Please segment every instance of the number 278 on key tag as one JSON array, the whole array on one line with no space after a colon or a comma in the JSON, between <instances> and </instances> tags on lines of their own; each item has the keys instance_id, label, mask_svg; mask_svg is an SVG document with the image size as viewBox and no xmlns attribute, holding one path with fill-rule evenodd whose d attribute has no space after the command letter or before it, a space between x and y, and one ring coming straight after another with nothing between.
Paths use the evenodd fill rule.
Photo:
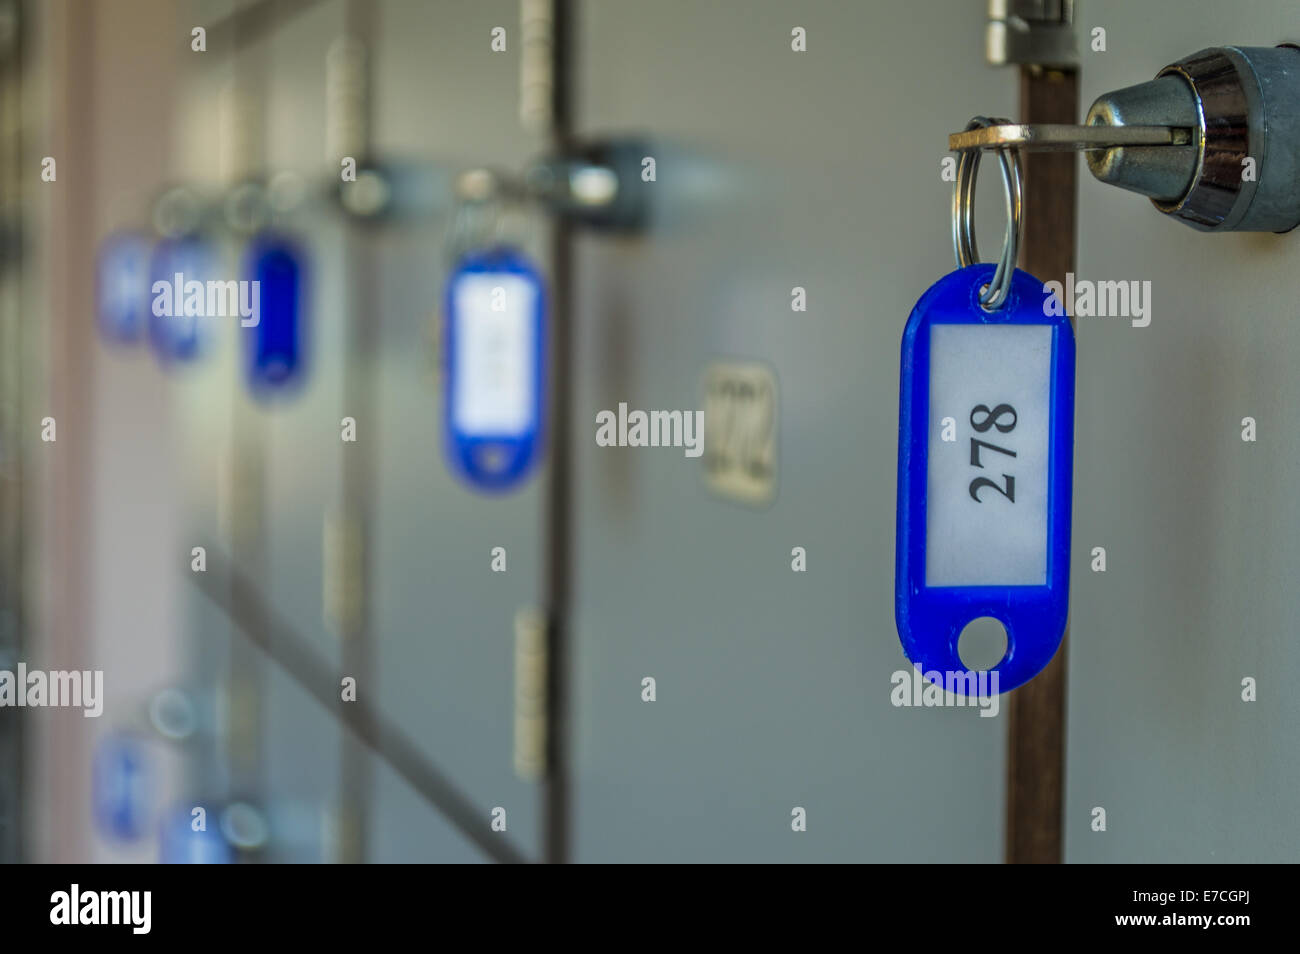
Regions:
<instances>
[{"instance_id":1,"label":"number 278 on key tag","mask_svg":"<svg viewBox=\"0 0 1300 954\"><path fill-rule=\"evenodd\" d=\"M993 265L970 265L939 280L918 302L904 331L901 368L896 579L896 619L905 654L933 682L937 672L950 687L976 685L957 650L961 633L975 618L992 617L1005 627L1007 652L989 671L997 674L996 691L1008 691L1031 679L1052 659L1062 638L1068 609L1075 349L1072 327L1060 307L1044 307L1052 293L1025 272L1014 271L1006 304L992 312L980 306L980 292L993 278Z\"/></svg>"}]
</instances>

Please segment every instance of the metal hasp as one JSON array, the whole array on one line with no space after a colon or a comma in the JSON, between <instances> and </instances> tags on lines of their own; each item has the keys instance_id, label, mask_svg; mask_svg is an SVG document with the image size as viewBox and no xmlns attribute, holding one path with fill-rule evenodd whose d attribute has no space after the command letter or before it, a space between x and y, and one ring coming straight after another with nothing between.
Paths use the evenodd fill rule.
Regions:
<instances>
[{"instance_id":1,"label":"metal hasp","mask_svg":"<svg viewBox=\"0 0 1300 954\"><path fill-rule=\"evenodd\" d=\"M533 163L525 173L525 190L553 212L577 224L599 231L619 233L635 233L647 227L650 213L647 191L642 180L643 161L654 154L648 143L634 139L611 139L579 144L559 155L544 157Z\"/></svg>"},{"instance_id":2,"label":"metal hasp","mask_svg":"<svg viewBox=\"0 0 1300 954\"><path fill-rule=\"evenodd\" d=\"M1289 44L1277 47L1225 47L1206 49L1166 67L1151 81L1104 94L1092 104L1086 124L1115 127L1150 125L1192 128L1192 140L1188 145L1122 146L1086 152L1087 165L1098 180L1149 196L1156 208L1202 231L1288 231L1300 223L1300 48Z\"/></svg>"},{"instance_id":3,"label":"metal hasp","mask_svg":"<svg viewBox=\"0 0 1300 954\"><path fill-rule=\"evenodd\" d=\"M986 34L986 59L991 65L1032 64L1039 67L1074 68L1078 63L1073 26L1073 0L989 0Z\"/></svg>"},{"instance_id":4,"label":"metal hasp","mask_svg":"<svg viewBox=\"0 0 1300 954\"><path fill-rule=\"evenodd\" d=\"M650 143L644 140L619 138L566 144L564 148L540 156L531 161L521 173L502 172L480 167L468 169L455 178L451 192L461 204L480 204L498 202L532 203L568 223L602 233L629 234L643 231L652 219L649 192L642 178L643 164L655 154Z\"/></svg>"}]
</instances>

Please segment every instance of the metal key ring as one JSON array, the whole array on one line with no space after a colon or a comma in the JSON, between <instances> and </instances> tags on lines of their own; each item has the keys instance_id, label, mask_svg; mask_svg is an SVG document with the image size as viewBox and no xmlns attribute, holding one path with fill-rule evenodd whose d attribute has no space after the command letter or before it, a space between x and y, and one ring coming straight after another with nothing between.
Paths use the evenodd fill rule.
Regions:
<instances>
[{"instance_id":1,"label":"metal key ring","mask_svg":"<svg viewBox=\"0 0 1300 954\"><path fill-rule=\"evenodd\" d=\"M981 306L986 310L996 310L1004 304L1010 292L1011 280L1017 262L1020 239L1022 211L1022 173L1018 152L1012 148L998 148L1006 197L1006 228L1002 252L992 279L980 295ZM960 269L979 261L974 228L974 192L980 158L980 149L963 150L959 159L953 201L953 238L955 256ZM1007 120L976 116L966 126L967 131L982 127L1009 124Z\"/></svg>"}]
</instances>

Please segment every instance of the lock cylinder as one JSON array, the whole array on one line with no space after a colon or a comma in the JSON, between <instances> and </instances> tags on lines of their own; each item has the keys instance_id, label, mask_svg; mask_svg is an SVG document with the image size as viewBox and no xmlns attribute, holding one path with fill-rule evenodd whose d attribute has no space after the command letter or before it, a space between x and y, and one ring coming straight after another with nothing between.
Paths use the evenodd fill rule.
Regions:
<instances>
[{"instance_id":1,"label":"lock cylinder","mask_svg":"<svg viewBox=\"0 0 1300 954\"><path fill-rule=\"evenodd\" d=\"M1086 122L1090 125L1158 125L1191 129L1190 144L1174 146L1124 146L1085 152L1091 173L1101 181L1148 196L1159 210L1203 231L1288 231L1300 223L1300 47L1287 44L1277 47L1222 47L1203 50L1166 67L1151 81L1104 94L1091 105Z\"/></svg>"}]
</instances>

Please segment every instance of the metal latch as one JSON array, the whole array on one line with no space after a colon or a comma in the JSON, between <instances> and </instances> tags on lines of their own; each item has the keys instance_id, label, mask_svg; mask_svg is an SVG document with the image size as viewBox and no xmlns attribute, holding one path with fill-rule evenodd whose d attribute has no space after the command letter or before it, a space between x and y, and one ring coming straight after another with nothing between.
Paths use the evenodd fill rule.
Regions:
<instances>
[{"instance_id":1,"label":"metal latch","mask_svg":"<svg viewBox=\"0 0 1300 954\"><path fill-rule=\"evenodd\" d=\"M988 0L989 21L986 30L986 58L991 65L1030 64L1047 67L1068 68L1078 64L1073 27L1073 0Z\"/></svg>"}]
</instances>

